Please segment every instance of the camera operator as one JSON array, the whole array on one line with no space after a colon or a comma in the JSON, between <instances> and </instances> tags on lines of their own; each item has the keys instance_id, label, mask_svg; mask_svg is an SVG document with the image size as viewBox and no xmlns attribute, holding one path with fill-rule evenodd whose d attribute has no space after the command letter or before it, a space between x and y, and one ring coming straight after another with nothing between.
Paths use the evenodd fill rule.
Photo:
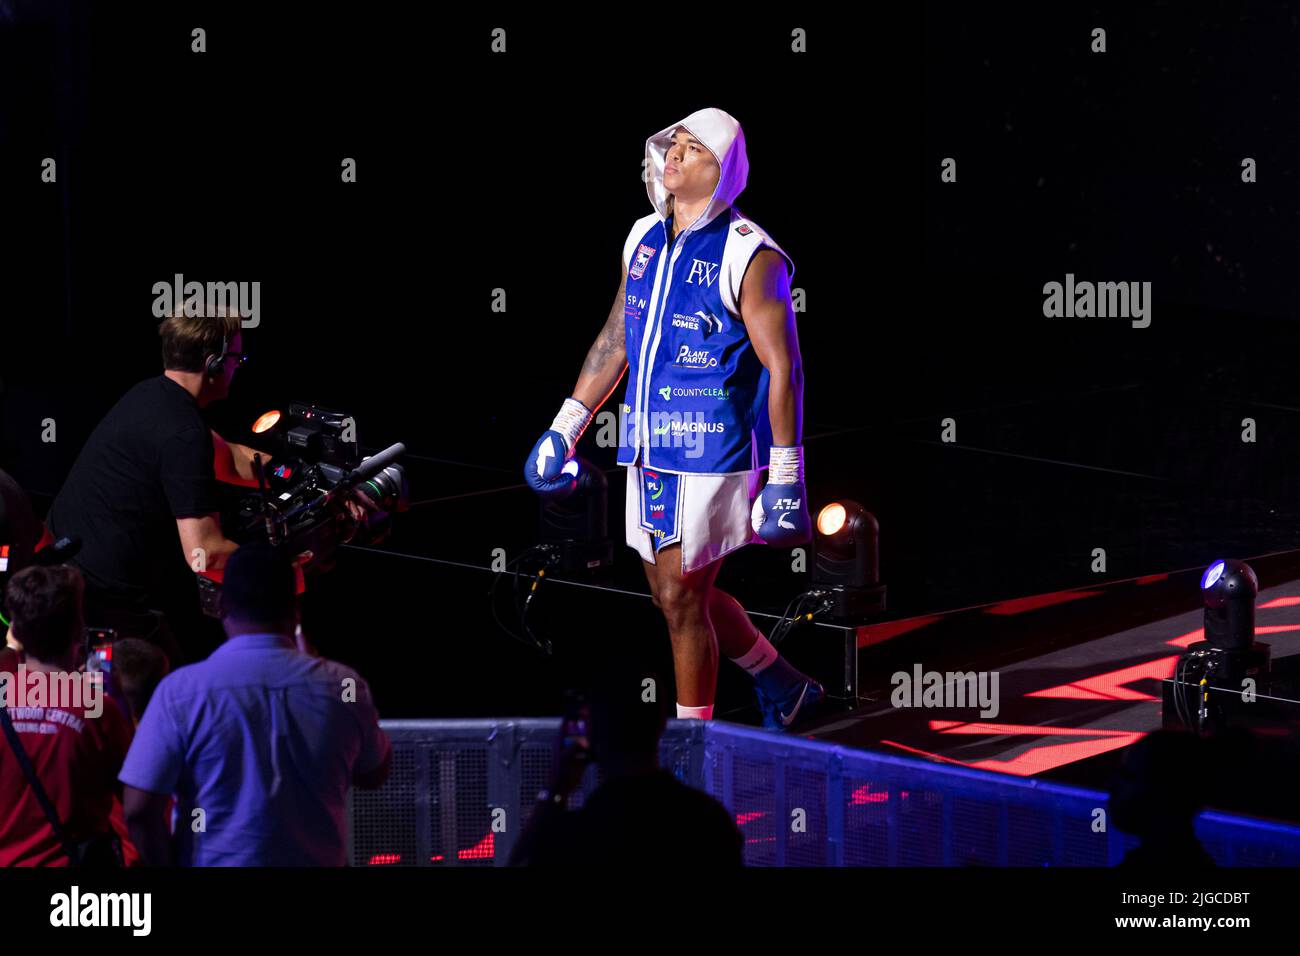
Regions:
<instances>
[{"instance_id":1,"label":"camera operator","mask_svg":"<svg viewBox=\"0 0 1300 956\"><path fill-rule=\"evenodd\" d=\"M220 523L217 478L251 480L251 448L222 441L207 425L202 410L227 396L235 372L244 361L239 314L229 312L218 316L169 315L159 326L164 373L137 384L109 411L87 440L50 510L47 522L54 537L77 536L83 546L74 560L86 580L86 618L91 625L117 628L119 637L132 636L155 642L176 666L185 658L172 630L196 626L199 619L195 569L219 570L238 545L224 536ZM187 649L193 654L194 642L187 639Z\"/></svg>"}]
</instances>

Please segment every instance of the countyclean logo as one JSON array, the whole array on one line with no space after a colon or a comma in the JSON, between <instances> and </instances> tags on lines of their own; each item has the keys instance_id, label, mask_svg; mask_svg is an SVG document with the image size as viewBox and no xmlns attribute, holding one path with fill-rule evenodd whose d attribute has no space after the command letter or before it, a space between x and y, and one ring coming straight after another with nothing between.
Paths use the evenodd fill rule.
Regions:
<instances>
[{"instance_id":1,"label":"countyclean logo","mask_svg":"<svg viewBox=\"0 0 1300 956\"><path fill-rule=\"evenodd\" d=\"M703 331L705 335L723 331L725 327L723 321L710 313L697 309L694 314L690 315L678 313L673 313L672 326L676 328L682 328L693 331Z\"/></svg>"},{"instance_id":2,"label":"countyclean logo","mask_svg":"<svg viewBox=\"0 0 1300 956\"><path fill-rule=\"evenodd\" d=\"M705 349L693 350L687 345L682 345L673 364L682 367L704 369L716 367L718 363L717 357L712 356L710 351Z\"/></svg>"},{"instance_id":3,"label":"countyclean logo","mask_svg":"<svg viewBox=\"0 0 1300 956\"><path fill-rule=\"evenodd\" d=\"M727 401L730 397L730 389L723 387L693 387L665 386L656 390L658 395L665 401L669 401L673 398L710 398L720 401Z\"/></svg>"}]
</instances>

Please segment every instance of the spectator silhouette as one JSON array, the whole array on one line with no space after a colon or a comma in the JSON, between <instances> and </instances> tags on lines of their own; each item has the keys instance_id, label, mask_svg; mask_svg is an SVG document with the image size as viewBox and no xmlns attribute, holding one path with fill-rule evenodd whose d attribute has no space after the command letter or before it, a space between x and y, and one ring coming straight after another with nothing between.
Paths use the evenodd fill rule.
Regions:
<instances>
[{"instance_id":1,"label":"spectator silhouette","mask_svg":"<svg viewBox=\"0 0 1300 956\"><path fill-rule=\"evenodd\" d=\"M353 669L305 652L295 640L298 622L294 567L288 555L264 545L249 545L234 551L225 568L221 602L226 642L202 662L178 668L161 680L149 701L120 774L128 826L145 863L208 866L340 866L346 863L346 803L349 786L379 787L388 775L392 752L366 684ZM167 828L169 795L177 796L177 830L174 842Z\"/></svg>"},{"instance_id":2,"label":"spectator silhouette","mask_svg":"<svg viewBox=\"0 0 1300 956\"><path fill-rule=\"evenodd\" d=\"M1208 792L1207 781L1214 773L1210 751L1200 738L1188 732L1160 730L1148 734L1126 750L1110 791L1110 819L1118 828L1139 838L1140 844L1126 854L1120 865L1130 867L1214 867L1216 862L1198 841L1194 829L1194 818L1204 806Z\"/></svg>"},{"instance_id":3,"label":"spectator silhouette","mask_svg":"<svg viewBox=\"0 0 1300 956\"><path fill-rule=\"evenodd\" d=\"M589 749L578 744L559 753L554 783L535 807L533 815L511 858L512 865L545 866L567 865L708 868L743 866L743 837L729 812L712 796L681 783L672 773L658 766L659 740L667 721L661 705L644 699L643 674L613 666L597 681L586 701ZM578 811L565 811L563 802L580 784L589 761L597 764L604 778Z\"/></svg>"}]
</instances>

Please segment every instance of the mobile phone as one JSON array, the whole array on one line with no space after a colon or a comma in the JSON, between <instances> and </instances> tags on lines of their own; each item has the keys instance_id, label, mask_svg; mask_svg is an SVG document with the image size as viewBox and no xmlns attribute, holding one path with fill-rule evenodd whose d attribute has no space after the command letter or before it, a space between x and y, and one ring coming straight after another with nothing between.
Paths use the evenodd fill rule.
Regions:
<instances>
[{"instance_id":1,"label":"mobile phone","mask_svg":"<svg viewBox=\"0 0 1300 956\"><path fill-rule=\"evenodd\" d=\"M117 638L117 631L113 628L86 628L87 659L86 664L86 669L92 671L99 671L105 674L110 674L112 670L112 646Z\"/></svg>"}]
</instances>

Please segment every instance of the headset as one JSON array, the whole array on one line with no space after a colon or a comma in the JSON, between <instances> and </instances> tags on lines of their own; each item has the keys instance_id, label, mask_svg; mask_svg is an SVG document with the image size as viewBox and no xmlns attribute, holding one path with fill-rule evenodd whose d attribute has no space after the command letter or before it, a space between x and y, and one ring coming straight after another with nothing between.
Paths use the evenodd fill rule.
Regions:
<instances>
[{"instance_id":1,"label":"headset","mask_svg":"<svg viewBox=\"0 0 1300 956\"><path fill-rule=\"evenodd\" d=\"M215 377L221 374L228 352L229 340L229 336L223 332L220 354L209 358L205 367L205 374L209 377Z\"/></svg>"}]
</instances>

